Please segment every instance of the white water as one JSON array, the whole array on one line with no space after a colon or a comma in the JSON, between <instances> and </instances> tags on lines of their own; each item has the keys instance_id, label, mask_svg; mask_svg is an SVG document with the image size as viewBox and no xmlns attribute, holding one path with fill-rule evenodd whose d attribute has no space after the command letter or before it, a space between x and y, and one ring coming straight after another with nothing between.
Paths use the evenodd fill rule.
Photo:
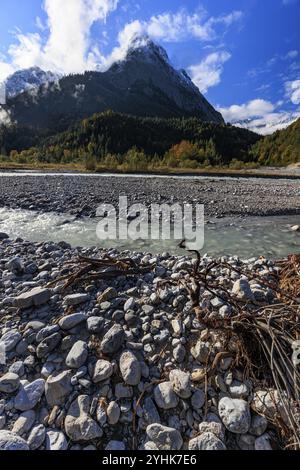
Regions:
<instances>
[{"instance_id":1,"label":"white water","mask_svg":"<svg viewBox=\"0 0 300 470\"><path fill-rule=\"evenodd\" d=\"M300 232L293 232L290 226L300 224L300 215L297 216L261 217L250 217L246 219L227 218L213 220L213 223L205 226L205 245L201 251L213 255L237 255L241 257L248 258L261 255L273 258L279 258L295 252L300 252ZM171 253L183 253L178 247L178 241L168 240L109 241L104 242L97 239L96 232L97 219L84 218L75 220L73 216L65 214L47 213L40 214L33 211L23 210L15 210L0 208L0 231L6 233L12 238L20 237L32 241L50 241L58 242L64 240L74 246L100 246L108 248L114 246L120 249L128 249L137 251L148 251L153 253L167 251Z\"/></svg>"},{"instance_id":2,"label":"white water","mask_svg":"<svg viewBox=\"0 0 300 470\"><path fill-rule=\"evenodd\" d=\"M183 174L184 175L176 174L154 174L148 173L142 174L134 173L130 174L114 173L97 173L63 172L43 172L36 170L5 170L0 172L0 177L10 176L19 177L26 177L30 176L43 177L56 177L60 176L65 177L79 177L92 178L103 177L134 178L142 178L151 179L155 178L166 179L175 178L173 179L206 180L229 180L234 181L242 179L240 178L250 181L256 181L258 178L254 176L241 177L235 176L220 176L212 174L211 175ZM293 184L295 181L288 178L286 180ZM286 178L281 178L280 181L285 181ZM272 180L272 177L267 177L268 180ZM260 179L264 177L257 174ZM274 177L274 180L279 180Z\"/></svg>"}]
</instances>

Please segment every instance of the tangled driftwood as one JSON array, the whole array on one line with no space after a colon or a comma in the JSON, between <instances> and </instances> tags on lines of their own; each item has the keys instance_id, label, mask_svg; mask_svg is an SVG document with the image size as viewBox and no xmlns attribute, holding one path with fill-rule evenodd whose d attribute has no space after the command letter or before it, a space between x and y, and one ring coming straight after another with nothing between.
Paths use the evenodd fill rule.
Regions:
<instances>
[{"instance_id":1,"label":"tangled driftwood","mask_svg":"<svg viewBox=\"0 0 300 470\"><path fill-rule=\"evenodd\" d=\"M188 288L195 312L200 320L210 328L214 328L235 335L239 338L240 355L245 369L256 385L265 384L277 390L279 396L287 417L288 425L281 420L279 415L274 417L273 423L280 432L283 439L283 445L289 448L300 449L300 375L297 362L293 361L293 346L300 337L300 255L289 256L287 260L282 260L277 263L281 268L277 275L273 275L272 282L264 280L259 274L234 268L226 262L214 261L204 268L201 267L201 257L199 252L195 251L196 257L196 263L190 274L194 281L194 289ZM261 285L271 289L275 294L278 301L274 304L261 306L256 301L238 299L215 279L212 270L217 267L222 267L246 276L250 280L256 280ZM200 308L199 304L201 288L205 289L232 306L233 315L228 320L211 318L210 311ZM213 363L208 372L194 375L194 380L201 381L210 376L216 371ZM183 241L180 246L184 249L185 245Z\"/></svg>"},{"instance_id":2,"label":"tangled driftwood","mask_svg":"<svg viewBox=\"0 0 300 470\"><path fill-rule=\"evenodd\" d=\"M117 259L113 258L106 254L105 254L103 258L97 259L89 258L82 256L78 256L77 262L72 264L70 268L71 272L64 276L57 279L49 284L47 285L49 286L65 281L63 288L64 291L69 287L79 283L83 283L100 280L107 280L116 278L120 276L131 276L143 274L152 270L154 266L150 265L145 267L140 267L130 258Z\"/></svg>"}]
</instances>

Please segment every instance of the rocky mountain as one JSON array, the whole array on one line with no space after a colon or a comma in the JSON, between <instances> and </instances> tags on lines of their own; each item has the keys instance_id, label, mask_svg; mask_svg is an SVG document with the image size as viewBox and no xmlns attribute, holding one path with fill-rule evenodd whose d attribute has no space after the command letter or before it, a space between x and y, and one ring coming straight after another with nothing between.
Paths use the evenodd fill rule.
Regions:
<instances>
[{"instance_id":1,"label":"rocky mountain","mask_svg":"<svg viewBox=\"0 0 300 470\"><path fill-rule=\"evenodd\" d=\"M25 92L31 92L38 89L42 85L43 85L57 81L61 76L57 74L50 71L45 72L38 67L32 67L30 68L21 70L16 72L8 77L5 82L6 90L6 94L7 98L12 98L16 96Z\"/></svg>"},{"instance_id":2,"label":"rocky mountain","mask_svg":"<svg viewBox=\"0 0 300 470\"><path fill-rule=\"evenodd\" d=\"M201 120L217 123L223 123L223 117L208 102L193 83L185 71L176 71L170 63L166 51L146 37L136 37L131 44L124 59L115 63L105 72L87 72L81 75L72 75L64 77L57 81L42 83L35 93L28 91L8 99L7 108L13 121L22 126L28 126L49 135L66 129L79 120L109 109L119 112L138 116L161 117L197 117Z\"/></svg>"}]
</instances>

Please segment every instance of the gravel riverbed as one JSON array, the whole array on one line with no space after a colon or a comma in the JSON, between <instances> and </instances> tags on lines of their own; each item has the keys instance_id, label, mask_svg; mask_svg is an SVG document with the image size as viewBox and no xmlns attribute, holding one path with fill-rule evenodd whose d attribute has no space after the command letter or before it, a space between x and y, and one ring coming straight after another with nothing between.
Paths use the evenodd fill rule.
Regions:
<instances>
[{"instance_id":1,"label":"gravel riverbed","mask_svg":"<svg viewBox=\"0 0 300 470\"><path fill-rule=\"evenodd\" d=\"M104 251L98 248L72 248L65 243L30 243L21 239L13 240L1 233L0 248L0 413L0 449L47 450L120 450L124 449L171 450L188 449L192 450L229 449L269 450L278 446L277 434L267 418L279 413L285 418L277 393L247 378L236 360L236 345L234 340L229 343L219 329L209 329L197 318L187 291L179 281L183 280L189 285L193 284L189 271L196 261L186 256L177 257L166 253L155 256L145 253L127 252L120 254L115 250ZM108 281L91 282L62 290L63 281L48 285L68 273L72 262L77 264L78 254L99 259L108 253L111 258L130 257L139 266L147 269L141 274L130 277L121 275ZM221 284L238 298L264 306L275 301L273 291L230 270L216 266L214 272ZM202 287L199 305L213 318L226 321L232 316L231 306ZM266 281L277 269L273 262L263 258L246 260L230 257L225 260L234 268L255 270ZM215 372L208 382L193 380L213 363ZM35 180L41 182L40 193L47 186L54 190L55 184L65 179ZM212 260L204 256L200 266L203 270ZM73 179L68 180L67 187L75 191ZM227 352L216 362L219 352ZM26 188L30 191L30 182L26 181ZM88 180L91 185L98 180ZM153 185L164 185L155 181Z\"/></svg>"},{"instance_id":2,"label":"gravel riverbed","mask_svg":"<svg viewBox=\"0 0 300 470\"><path fill-rule=\"evenodd\" d=\"M120 195L128 195L128 204L139 202L148 206L152 203L201 203L205 205L205 212L207 216L238 216L300 214L300 185L298 180L254 179L226 179L214 178L210 179L180 178L147 178L142 176L136 177L66 175L22 176L17 174L13 176L0 176L0 205L12 208L21 208L42 211L68 212L77 216L95 216L96 210L99 204L104 203L118 204Z\"/></svg>"}]
</instances>

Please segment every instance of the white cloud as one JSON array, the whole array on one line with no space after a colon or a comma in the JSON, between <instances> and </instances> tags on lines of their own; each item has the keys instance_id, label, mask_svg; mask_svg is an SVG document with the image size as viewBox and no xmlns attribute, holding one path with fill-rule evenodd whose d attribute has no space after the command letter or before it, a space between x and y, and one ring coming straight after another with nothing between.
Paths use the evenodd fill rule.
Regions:
<instances>
[{"instance_id":1,"label":"white cloud","mask_svg":"<svg viewBox=\"0 0 300 470\"><path fill-rule=\"evenodd\" d=\"M122 30L118 33L118 46L114 48L112 52L109 56L100 58L98 68L103 70L109 67L112 63L123 59L133 38L139 35L146 35L155 40L167 42L178 42L186 40L190 38L195 38L204 42L211 41L217 37L215 25L222 25L226 28L240 19L243 15L241 11L234 11L226 15L222 15L218 17L207 17L207 13L203 10L199 9L196 13L190 14L184 8L175 13L166 12L162 14L150 17L149 21L144 21L136 20L126 24ZM211 80L218 80L216 76L219 72L215 69L214 76Z\"/></svg>"},{"instance_id":2,"label":"white cloud","mask_svg":"<svg viewBox=\"0 0 300 470\"><path fill-rule=\"evenodd\" d=\"M209 41L214 39L218 36L215 30L215 25L220 24L226 27L239 20L242 16L242 11L234 11L227 15L222 15L218 17L207 17L205 10L200 10L196 13L190 14L184 8L175 13L167 12L162 14L153 16L147 21L141 21L137 20L125 26L124 31L129 30L136 29L140 30L154 39L161 40L168 42L179 42L191 37L199 39L203 41Z\"/></svg>"},{"instance_id":3,"label":"white cloud","mask_svg":"<svg viewBox=\"0 0 300 470\"><path fill-rule=\"evenodd\" d=\"M0 83L5 80L6 77L12 73L13 73L14 69L14 67L5 61L4 62L5 58L0 56Z\"/></svg>"},{"instance_id":4,"label":"white cloud","mask_svg":"<svg viewBox=\"0 0 300 470\"><path fill-rule=\"evenodd\" d=\"M268 101L260 99L250 100L248 103L237 105L233 105L227 108L218 107L218 109L222 114L225 120L241 127L247 128L257 133L265 135L270 134L278 130L285 128L300 117L300 110L294 112L276 111L277 107L283 103L279 102L275 105Z\"/></svg>"},{"instance_id":5,"label":"white cloud","mask_svg":"<svg viewBox=\"0 0 300 470\"><path fill-rule=\"evenodd\" d=\"M190 36L193 36L202 40L209 40L213 38L215 34L210 21L203 21L202 14L197 14L189 15L186 11L182 10L174 14L170 13L166 13L156 16L152 16L147 24L144 25L147 33L152 37L158 39L170 42L176 42L181 41Z\"/></svg>"},{"instance_id":6,"label":"white cloud","mask_svg":"<svg viewBox=\"0 0 300 470\"><path fill-rule=\"evenodd\" d=\"M222 15L218 17L213 18L210 20L211 22L216 24L219 23L223 23L224 25L229 26L233 23L241 19L243 15L244 14L240 11L234 11L229 14L225 15Z\"/></svg>"},{"instance_id":7,"label":"white cloud","mask_svg":"<svg viewBox=\"0 0 300 470\"><path fill-rule=\"evenodd\" d=\"M296 105L300 104L300 80L294 80L296 81L292 81L286 82L285 87L286 85L286 91L287 95L292 103Z\"/></svg>"},{"instance_id":8,"label":"white cloud","mask_svg":"<svg viewBox=\"0 0 300 470\"><path fill-rule=\"evenodd\" d=\"M286 55L284 58L287 59L295 59L298 55L298 51L296 50L290 50Z\"/></svg>"},{"instance_id":9,"label":"white cloud","mask_svg":"<svg viewBox=\"0 0 300 470\"><path fill-rule=\"evenodd\" d=\"M202 93L206 93L209 88L215 86L219 84L221 80L221 75L223 71L223 64L231 58L231 54L226 51L221 51L219 52L215 52L210 54L203 60L198 64L190 66L188 69L189 72L193 81Z\"/></svg>"},{"instance_id":10,"label":"white cloud","mask_svg":"<svg viewBox=\"0 0 300 470\"><path fill-rule=\"evenodd\" d=\"M242 11L233 11L228 14L210 18L204 9L198 8L196 12L191 14L184 8L175 13L167 12L158 15L154 15L147 21L136 20L125 25L118 35L118 45L106 58L99 49L100 40L96 44L92 42L91 34L91 26L98 21L105 22L107 15L118 7L119 0L44 0L44 9L48 20L44 22L37 16L36 23L39 32L25 34L17 29L15 35L16 43L10 46L8 52L8 60L2 68L0 78L4 79L9 74L18 69L26 68L36 65L45 70L51 70L64 73L75 73L87 70L103 70L110 66L113 61L123 59L127 51L131 40L137 34L146 34L155 40L162 40L168 42L177 42L193 37L205 42L218 38L218 28L222 26L225 30L233 23L239 20L242 16Z\"/></svg>"},{"instance_id":11,"label":"white cloud","mask_svg":"<svg viewBox=\"0 0 300 470\"><path fill-rule=\"evenodd\" d=\"M222 114L225 120L229 122L233 122L241 120L245 120L250 118L259 117L263 116L274 111L275 107L271 102L260 99L256 99L250 101L247 103L240 105L232 105L227 108L219 108L219 110Z\"/></svg>"},{"instance_id":12,"label":"white cloud","mask_svg":"<svg viewBox=\"0 0 300 470\"><path fill-rule=\"evenodd\" d=\"M17 43L10 46L8 51L13 69L21 69L36 65L46 70L49 69L66 73L81 72L87 69L95 69L101 55L97 47L92 45L91 41L90 32L92 26L95 22L100 21L105 22L108 14L116 9L119 0L45 0L44 4L44 8L47 15L47 28L49 34L45 44L40 33L34 33L24 34L18 31L16 35Z\"/></svg>"}]
</instances>

